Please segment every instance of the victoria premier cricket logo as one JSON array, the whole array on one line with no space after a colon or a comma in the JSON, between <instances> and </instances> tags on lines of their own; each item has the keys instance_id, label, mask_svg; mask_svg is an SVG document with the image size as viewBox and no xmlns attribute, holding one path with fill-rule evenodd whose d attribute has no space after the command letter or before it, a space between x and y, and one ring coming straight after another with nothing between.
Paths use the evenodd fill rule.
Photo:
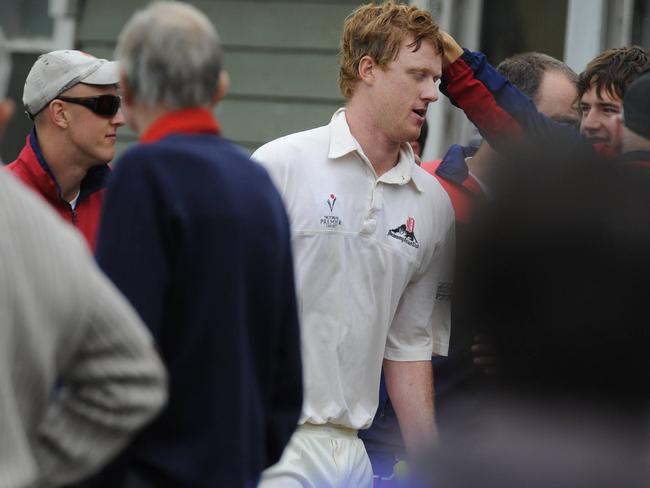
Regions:
<instances>
[{"instance_id":1,"label":"victoria premier cricket logo","mask_svg":"<svg viewBox=\"0 0 650 488\"><path fill-rule=\"evenodd\" d=\"M330 194L330 196L327 202L330 212L333 212L335 203L336 203L336 197L334 194Z\"/></svg>"},{"instance_id":2,"label":"victoria premier cricket logo","mask_svg":"<svg viewBox=\"0 0 650 488\"><path fill-rule=\"evenodd\" d=\"M407 219L406 223L401 225L395 229L389 230L388 235L389 236L401 241L410 246L415 248L419 248L419 244L414 234L415 220L414 218L409 216Z\"/></svg>"},{"instance_id":3,"label":"victoria premier cricket logo","mask_svg":"<svg viewBox=\"0 0 650 488\"><path fill-rule=\"evenodd\" d=\"M329 210L329 215L324 215L320 220L320 224L324 227L330 229L334 229L342 225L341 219L337 216L333 214L337 200L338 199L332 192L326 202L327 206Z\"/></svg>"}]
</instances>

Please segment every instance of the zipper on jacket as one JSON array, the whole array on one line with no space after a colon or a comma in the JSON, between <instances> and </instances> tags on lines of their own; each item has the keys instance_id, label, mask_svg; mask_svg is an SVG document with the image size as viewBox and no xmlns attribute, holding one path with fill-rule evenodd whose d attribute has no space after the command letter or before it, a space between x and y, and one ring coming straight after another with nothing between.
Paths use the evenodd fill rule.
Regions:
<instances>
[{"instance_id":1,"label":"zipper on jacket","mask_svg":"<svg viewBox=\"0 0 650 488\"><path fill-rule=\"evenodd\" d=\"M72 225L76 226L76 218L77 216L76 209L71 206L70 205L71 215L72 219L71 220Z\"/></svg>"}]
</instances>

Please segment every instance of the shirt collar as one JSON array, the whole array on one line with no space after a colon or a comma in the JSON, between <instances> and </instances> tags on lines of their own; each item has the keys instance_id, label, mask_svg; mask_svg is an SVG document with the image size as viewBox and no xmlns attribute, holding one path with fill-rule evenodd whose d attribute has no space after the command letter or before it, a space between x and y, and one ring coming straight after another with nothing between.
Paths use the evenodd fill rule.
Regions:
<instances>
[{"instance_id":1,"label":"shirt collar","mask_svg":"<svg viewBox=\"0 0 650 488\"><path fill-rule=\"evenodd\" d=\"M203 108L192 108L167 112L159 118L144 131L140 137L140 142L145 143L150 143L155 142L171 134L182 133L197 133L218 135L220 131L219 123L210 110Z\"/></svg>"},{"instance_id":2,"label":"shirt collar","mask_svg":"<svg viewBox=\"0 0 650 488\"><path fill-rule=\"evenodd\" d=\"M45 159L37 137L36 131L36 127L34 126L31 131L29 135L29 142L38 162L40 166L51 179L56 187L57 192L60 196L60 189L55 177Z\"/></svg>"},{"instance_id":3,"label":"shirt collar","mask_svg":"<svg viewBox=\"0 0 650 488\"><path fill-rule=\"evenodd\" d=\"M330 135L328 157L334 161L355 151L361 156L364 161L370 163L358 142L351 133L345 115L345 108L340 108L334 114L329 125ZM379 177L379 181L390 184L402 185L412 182L418 191L422 191L425 182L422 179L424 174L417 170L413 150L409 143L403 143L400 149L400 154L398 162L393 168Z\"/></svg>"},{"instance_id":4,"label":"shirt collar","mask_svg":"<svg viewBox=\"0 0 650 488\"><path fill-rule=\"evenodd\" d=\"M362 154L364 153L355 138L351 134L345 115L345 108L339 108L333 115L329 126L330 132L329 150L328 157L331 159L337 159L343 157L351 152L356 151Z\"/></svg>"}]
</instances>

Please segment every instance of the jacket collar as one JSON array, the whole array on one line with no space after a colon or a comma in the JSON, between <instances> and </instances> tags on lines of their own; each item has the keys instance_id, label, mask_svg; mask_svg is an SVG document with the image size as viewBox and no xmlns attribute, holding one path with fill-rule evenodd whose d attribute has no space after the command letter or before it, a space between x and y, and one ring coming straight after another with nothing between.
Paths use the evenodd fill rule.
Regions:
<instances>
[{"instance_id":1,"label":"jacket collar","mask_svg":"<svg viewBox=\"0 0 650 488\"><path fill-rule=\"evenodd\" d=\"M618 160L622 161L640 163L646 164L650 163L650 151L636 150L637 151L632 151L621 153Z\"/></svg>"},{"instance_id":2,"label":"jacket collar","mask_svg":"<svg viewBox=\"0 0 650 488\"><path fill-rule=\"evenodd\" d=\"M33 180L40 193L50 199L61 200L61 192L60 187L56 179L44 157L42 150L39 144L35 126L27 137L26 145L19 157L25 165L27 170L33 175ZM91 167L81 182L80 189L79 202L91 194L104 188L110 171L109 165L105 164Z\"/></svg>"},{"instance_id":3,"label":"jacket collar","mask_svg":"<svg viewBox=\"0 0 650 488\"><path fill-rule=\"evenodd\" d=\"M351 133L345 115L345 108L340 108L335 112L329 125L330 135L328 157L334 161L352 152L357 152L367 164L370 164L360 145ZM412 181L418 191L422 191L424 174L416 170L416 166L414 155L412 148L409 143L403 143L400 149L400 156L397 164L378 179L384 183L402 185Z\"/></svg>"},{"instance_id":4,"label":"jacket collar","mask_svg":"<svg viewBox=\"0 0 650 488\"><path fill-rule=\"evenodd\" d=\"M140 142L145 143L153 143L169 135L177 133L188 133L211 134L218 135L220 132L220 127L218 122L210 110L202 108L189 108L165 113L146 129L140 136Z\"/></svg>"}]
</instances>

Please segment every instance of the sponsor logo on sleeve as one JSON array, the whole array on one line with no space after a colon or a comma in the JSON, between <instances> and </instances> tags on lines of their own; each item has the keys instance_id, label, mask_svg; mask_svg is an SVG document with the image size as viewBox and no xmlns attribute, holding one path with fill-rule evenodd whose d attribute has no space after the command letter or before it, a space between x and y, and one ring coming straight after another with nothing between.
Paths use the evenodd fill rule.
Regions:
<instances>
[{"instance_id":1,"label":"sponsor logo on sleeve","mask_svg":"<svg viewBox=\"0 0 650 488\"><path fill-rule=\"evenodd\" d=\"M438 285L435 299L441 301L449 301L452 296L452 292L453 284L449 282L439 282Z\"/></svg>"}]
</instances>

